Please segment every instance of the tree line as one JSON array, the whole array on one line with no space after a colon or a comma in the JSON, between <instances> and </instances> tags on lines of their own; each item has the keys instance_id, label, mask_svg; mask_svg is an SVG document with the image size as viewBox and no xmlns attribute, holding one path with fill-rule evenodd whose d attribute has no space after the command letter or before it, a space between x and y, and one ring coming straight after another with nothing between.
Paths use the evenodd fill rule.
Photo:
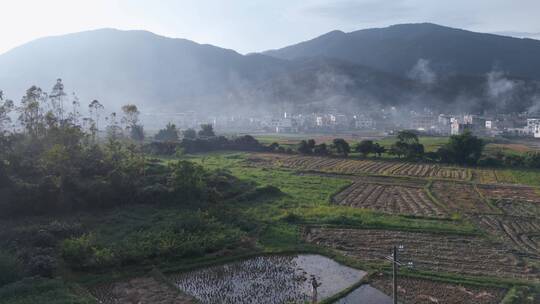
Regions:
<instances>
[{"instance_id":1,"label":"tree line","mask_svg":"<svg viewBox=\"0 0 540 304\"><path fill-rule=\"evenodd\" d=\"M502 166L517 167L540 168L540 153L536 152L529 152L524 155L505 154L501 152L496 153L492 155L484 153L485 141L480 138L473 135L470 131L466 131L462 134L450 136L448 142L433 152L426 152L424 145L420 143L417 133L409 130L399 131L396 137L397 140L389 147L385 147L371 140L363 140L352 147L348 142L341 138L334 139L332 143L328 145L324 143L317 144L314 139L302 140L298 145L296 151L301 154L308 155L318 155L322 156L331 155L337 155L346 157L353 151L365 158L371 155L379 157L386 153L386 154L410 161L424 161L463 165L492 166L490 167Z\"/></svg>"}]
</instances>

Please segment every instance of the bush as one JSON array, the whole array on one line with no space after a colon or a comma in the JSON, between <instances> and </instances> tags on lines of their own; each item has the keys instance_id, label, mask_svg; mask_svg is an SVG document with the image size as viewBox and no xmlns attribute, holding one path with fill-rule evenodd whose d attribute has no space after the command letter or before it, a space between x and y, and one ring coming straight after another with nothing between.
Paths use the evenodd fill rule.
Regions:
<instances>
[{"instance_id":1,"label":"bush","mask_svg":"<svg viewBox=\"0 0 540 304\"><path fill-rule=\"evenodd\" d=\"M74 266L83 268L87 263L93 255L94 238L92 234L87 234L76 238L72 238L64 240L61 247L62 257L69 263Z\"/></svg>"},{"instance_id":2,"label":"bush","mask_svg":"<svg viewBox=\"0 0 540 304\"><path fill-rule=\"evenodd\" d=\"M34 275L51 278L57 266L56 259L50 256L46 255L37 255L30 258L27 265L28 271L31 275Z\"/></svg>"}]
</instances>

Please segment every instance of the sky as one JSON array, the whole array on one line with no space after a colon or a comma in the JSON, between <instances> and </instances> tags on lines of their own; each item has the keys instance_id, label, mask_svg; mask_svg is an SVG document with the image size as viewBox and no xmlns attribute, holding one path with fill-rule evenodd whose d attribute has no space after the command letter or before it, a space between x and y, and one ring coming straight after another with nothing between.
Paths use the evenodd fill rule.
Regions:
<instances>
[{"instance_id":1,"label":"sky","mask_svg":"<svg viewBox=\"0 0 540 304\"><path fill-rule=\"evenodd\" d=\"M40 37L70 33L101 28L136 29L148 30L160 35L188 39L201 43L206 43L235 50L241 53L257 52L281 47L307 40L336 29L348 32L365 28L380 27L401 23L429 22L476 31L502 34L540 39L540 0L336 0L128 0L0 0L0 54L12 48Z\"/></svg>"}]
</instances>

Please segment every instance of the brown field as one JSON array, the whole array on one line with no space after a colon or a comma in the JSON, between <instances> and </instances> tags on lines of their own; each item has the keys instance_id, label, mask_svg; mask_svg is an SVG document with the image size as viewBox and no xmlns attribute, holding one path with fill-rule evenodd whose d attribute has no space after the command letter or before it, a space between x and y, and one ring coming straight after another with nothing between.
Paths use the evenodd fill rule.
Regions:
<instances>
[{"instance_id":1,"label":"brown field","mask_svg":"<svg viewBox=\"0 0 540 304\"><path fill-rule=\"evenodd\" d=\"M500 303L506 294L506 289L497 288L470 286L464 286L460 285L414 278L404 277L400 277L398 283L398 292L399 300L405 303L426 304L440 303L453 304L460 304L464 303L473 304L479 304ZM378 274L373 276L370 283L375 287L388 294L392 294L392 282L391 277Z\"/></svg>"},{"instance_id":2,"label":"brown field","mask_svg":"<svg viewBox=\"0 0 540 304\"><path fill-rule=\"evenodd\" d=\"M198 302L193 298L180 292L172 287L149 276L144 278L135 278L128 281L96 286L88 291L98 300L98 303L108 304L137 303L173 304L193 304Z\"/></svg>"},{"instance_id":3,"label":"brown field","mask_svg":"<svg viewBox=\"0 0 540 304\"><path fill-rule=\"evenodd\" d=\"M500 200L496 202L497 207L503 211L506 215L520 217L533 217L540 218L540 203L532 202L526 202L507 200Z\"/></svg>"},{"instance_id":4,"label":"brown field","mask_svg":"<svg viewBox=\"0 0 540 304\"><path fill-rule=\"evenodd\" d=\"M333 200L336 204L369 209L381 212L393 214L402 214L431 217L442 217L448 214L443 209L432 201L422 187L423 183L412 180L404 180L388 179L383 177L376 178L366 177L357 180L350 186L334 196Z\"/></svg>"},{"instance_id":5,"label":"brown field","mask_svg":"<svg viewBox=\"0 0 540 304\"><path fill-rule=\"evenodd\" d=\"M536 258L540 258L540 219L521 218L492 215L483 215L475 217L475 221L486 231L499 238L504 242L512 246L521 253Z\"/></svg>"},{"instance_id":6,"label":"brown field","mask_svg":"<svg viewBox=\"0 0 540 304\"><path fill-rule=\"evenodd\" d=\"M435 181L432 186L431 190L434 195L439 201L441 203L451 210L464 213L492 213L497 211L492 209L476 191L473 185L464 183L455 183L451 182Z\"/></svg>"},{"instance_id":7,"label":"brown field","mask_svg":"<svg viewBox=\"0 0 540 304\"><path fill-rule=\"evenodd\" d=\"M277 166L282 167L300 170L325 172L347 174L366 174L389 175L429 178L454 179L461 180L471 180L471 175L470 171L464 168L452 167L442 167L438 165L432 164L411 163L379 160L366 160L335 158L329 157L306 156L277 154L260 154L252 154L248 159L249 163L255 165Z\"/></svg>"},{"instance_id":8,"label":"brown field","mask_svg":"<svg viewBox=\"0 0 540 304\"><path fill-rule=\"evenodd\" d=\"M536 189L532 187L521 186L491 185L479 185L478 188L481 193L486 197L492 199L515 200L519 201L532 202L536 202L540 203L540 196Z\"/></svg>"},{"instance_id":9,"label":"brown field","mask_svg":"<svg viewBox=\"0 0 540 304\"><path fill-rule=\"evenodd\" d=\"M400 255L402 261L412 261L417 269L422 269L437 272L450 272L471 275L477 275L524 279L533 281L540 279L540 275L537 270L526 265L521 257L516 256L507 247L480 237L470 236L444 235L428 233L366 229L345 229L312 227L304 229L303 236L307 242L335 249L343 254L363 261L376 262L385 262L385 257L390 254L392 246L403 243L405 249Z\"/></svg>"}]
</instances>

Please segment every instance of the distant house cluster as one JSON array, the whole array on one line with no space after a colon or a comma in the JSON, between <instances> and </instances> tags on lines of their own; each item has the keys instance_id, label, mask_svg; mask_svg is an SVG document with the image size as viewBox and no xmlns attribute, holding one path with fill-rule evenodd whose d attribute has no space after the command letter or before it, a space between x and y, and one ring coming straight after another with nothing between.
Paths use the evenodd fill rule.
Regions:
<instances>
[{"instance_id":1,"label":"distant house cluster","mask_svg":"<svg viewBox=\"0 0 540 304\"><path fill-rule=\"evenodd\" d=\"M399 111L394 108L346 113L335 110L316 113L294 113L284 112L273 115L269 114L261 115L218 115L214 116L200 115L193 111L176 113L166 113L146 114L144 118L147 128L159 129L169 122L175 123L179 129L197 128L202 124L211 124L218 130L236 132L296 133L374 131L388 134L405 129L416 130L425 134L446 136L462 134L466 129L479 136L507 136L540 138L540 115L522 114L500 114L488 115L435 113L427 110L421 112L409 111Z\"/></svg>"}]
</instances>

